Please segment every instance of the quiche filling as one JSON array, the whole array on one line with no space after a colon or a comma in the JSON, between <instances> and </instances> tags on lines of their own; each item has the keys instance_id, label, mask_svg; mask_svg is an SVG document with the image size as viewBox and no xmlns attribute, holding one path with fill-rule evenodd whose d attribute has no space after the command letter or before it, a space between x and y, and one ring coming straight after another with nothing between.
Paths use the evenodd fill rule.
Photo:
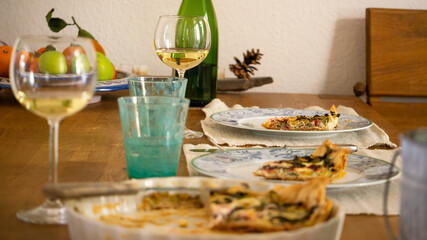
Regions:
<instances>
[{"instance_id":1,"label":"quiche filling","mask_svg":"<svg viewBox=\"0 0 427 240\"><path fill-rule=\"evenodd\" d=\"M183 209L198 208L202 208L203 206L198 196L192 196L188 194L177 193L172 195L166 192L156 192L149 195L144 198L141 206L143 210L147 210L170 209Z\"/></svg>"},{"instance_id":2,"label":"quiche filling","mask_svg":"<svg viewBox=\"0 0 427 240\"><path fill-rule=\"evenodd\" d=\"M334 104L329 111L331 112L324 115L320 115L308 116L301 115L288 117L280 117L272 118L268 119L265 123L261 124L264 128L278 130L286 130L309 131L316 131L333 130L337 128L339 115L336 111Z\"/></svg>"},{"instance_id":3,"label":"quiche filling","mask_svg":"<svg viewBox=\"0 0 427 240\"><path fill-rule=\"evenodd\" d=\"M331 210L332 202L325 199L325 196L321 197L314 203L310 203L310 198L318 198L309 195L320 194L317 189L320 184L324 188L328 181L326 178L319 178L304 184L306 188L300 188L296 189L292 186L287 187L279 186L265 193L259 194L238 187L234 187L221 191L212 192L210 198L210 228L218 230L234 230L262 232L267 231L294 230L306 226L310 226L327 219ZM300 195L295 199L288 199L284 194L289 194Z\"/></svg>"},{"instance_id":4,"label":"quiche filling","mask_svg":"<svg viewBox=\"0 0 427 240\"><path fill-rule=\"evenodd\" d=\"M162 228L166 226L171 226L168 231L172 233L197 233L232 232L236 233L243 232L265 232L291 230L313 225L327 220L330 216L333 202L326 198L325 187L329 180L325 178L317 178L304 183L287 186L278 185L267 191L261 192L256 192L240 186L234 186L222 189L211 189L204 198L198 195L192 195L181 193L156 192L148 195L142 199L141 206L134 214L112 214L100 216L100 220L106 223L124 226L130 228L143 228L148 225L157 226L164 231L169 228Z\"/></svg>"},{"instance_id":5,"label":"quiche filling","mask_svg":"<svg viewBox=\"0 0 427 240\"><path fill-rule=\"evenodd\" d=\"M345 169L347 162L347 155L351 152L345 148L338 148L327 139L311 156L296 156L291 160L279 160L266 162L259 169L254 172L254 175L263 177L267 179L296 180L305 180L315 178L320 176L329 178L331 181L339 179L345 176Z\"/></svg>"}]
</instances>

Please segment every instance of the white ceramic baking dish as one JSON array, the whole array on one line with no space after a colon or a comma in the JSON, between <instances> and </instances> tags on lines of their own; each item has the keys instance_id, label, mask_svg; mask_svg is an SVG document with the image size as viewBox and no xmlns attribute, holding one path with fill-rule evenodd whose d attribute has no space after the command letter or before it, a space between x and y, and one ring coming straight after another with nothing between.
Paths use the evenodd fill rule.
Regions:
<instances>
[{"instance_id":1,"label":"white ceramic baking dish","mask_svg":"<svg viewBox=\"0 0 427 240\"><path fill-rule=\"evenodd\" d=\"M310 240L314 239L321 240L339 240L341 233L345 215L343 210L338 203L334 202L332 214L330 218L325 222L313 226L291 231L286 231L266 233L207 233L193 234L185 233L179 234L170 232L171 226L153 227L147 226L143 228L128 228L117 225L113 225L105 223L99 220L99 216L117 213L130 214L137 211L142 197L147 193L157 188L175 192L186 192L190 194L198 189L209 188L219 188L242 184L256 191L264 191L271 188L274 184L263 182L244 182L236 180L221 179L197 177L172 177L170 178L155 178L139 180L133 180L133 182L138 184L142 189L139 194L129 195L97 196L71 200L67 201L68 223L70 235L72 240L143 240L195 239L202 239L217 240L221 239L234 240L242 240L246 239L261 240Z\"/></svg>"}]
</instances>

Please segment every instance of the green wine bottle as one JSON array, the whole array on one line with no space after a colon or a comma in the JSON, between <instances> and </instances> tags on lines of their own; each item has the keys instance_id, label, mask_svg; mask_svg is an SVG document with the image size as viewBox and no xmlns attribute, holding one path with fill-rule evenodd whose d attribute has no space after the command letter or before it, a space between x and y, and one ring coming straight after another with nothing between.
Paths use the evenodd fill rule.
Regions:
<instances>
[{"instance_id":1,"label":"green wine bottle","mask_svg":"<svg viewBox=\"0 0 427 240\"><path fill-rule=\"evenodd\" d=\"M218 49L218 32L216 16L213 5L211 0L183 0L179 10L178 15L195 16L202 16L206 17L209 23L211 34L211 45L208 56L204 60L202 63L195 67L186 71L185 76L188 80L186 94L186 98L190 99L190 106L195 107L203 107L216 97L217 87L217 71Z\"/></svg>"}]
</instances>

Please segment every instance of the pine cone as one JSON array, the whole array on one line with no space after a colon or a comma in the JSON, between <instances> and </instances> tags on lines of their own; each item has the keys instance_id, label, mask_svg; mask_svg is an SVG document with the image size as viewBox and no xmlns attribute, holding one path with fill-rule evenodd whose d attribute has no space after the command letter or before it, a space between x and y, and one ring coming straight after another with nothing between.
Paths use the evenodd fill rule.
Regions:
<instances>
[{"instance_id":1,"label":"pine cone","mask_svg":"<svg viewBox=\"0 0 427 240\"><path fill-rule=\"evenodd\" d=\"M256 52L253 48L252 51L247 50L245 54L244 52L243 55L244 59L242 63L237 57L234 57L236 64L230 64L229 67L232 72L239 78L243 78L250 79L252 74L253 75L254 75L254 71L259 69L251 65L260 64L260 60L263 55L262 52L261 54L258 48Z\"/></svg>"}]
</instances>

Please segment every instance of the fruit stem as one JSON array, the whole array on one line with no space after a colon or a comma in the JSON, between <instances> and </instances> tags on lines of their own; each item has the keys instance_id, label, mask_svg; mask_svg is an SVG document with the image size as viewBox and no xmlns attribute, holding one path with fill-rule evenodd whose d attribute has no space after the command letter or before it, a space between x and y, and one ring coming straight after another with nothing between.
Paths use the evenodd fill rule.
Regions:
<instances>
[{"instance_id":1,"label":"fruit stem","mask_svg":"<svg viewBox=\"0 0 427 240\"><path fill-rule=\"evenodd\" d=\"M81 28L77 23L75 20L75 19L72 15L72 19L74 24L70 24L70 25L74 25L77 26L78 29L81 30Z\"/></svg>"}]
</instances>

